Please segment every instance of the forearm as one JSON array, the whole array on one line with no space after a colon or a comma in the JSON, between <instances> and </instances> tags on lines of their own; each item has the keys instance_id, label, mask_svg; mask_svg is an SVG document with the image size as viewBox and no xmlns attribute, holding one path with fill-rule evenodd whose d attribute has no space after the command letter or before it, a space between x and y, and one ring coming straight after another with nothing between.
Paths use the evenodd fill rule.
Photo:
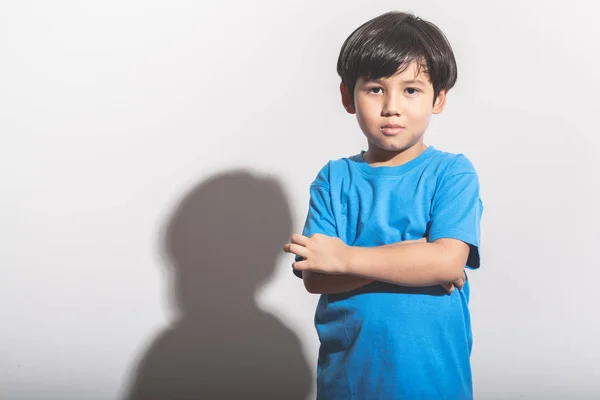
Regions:
<instances>
[{"instance_id":1,"label":"forearm","mask_svg":"<svg viewBox=\"0 0 600 400\"><path fill-rule=\"evenodd\" d=\"M466 254L451 251L441 243L433 243L413 242L402 246L358 247L349 247L345 273L362 278L375 280L405 286L421 287L439 285L454 281L462 277L466 260Z\"/></svg>"},{"instance_id":2,"label":"forearm","mask_svg":"<svg viewBox=\"0 0 600 400\"><path fill-rule=\"evenodd\" d=\"M374 280L357 276L349 275L336 275L326 274L310 271L303 271L303 278L305 287L308 292L315 294L331 294L348 292L357 289L373 282Z\"/></svg>"},{"instance_id":3,"label":"forearm","mask_svg":"<svg viewBox=\"0 0 600 400\"><path fill-rule=\"evenodd\" d=\"M353 275L334 275L308 271L303 271L303 278L305 287L310 293L321 294L328 294L349 292L374 282L376 280ZM425 243L426 239L425 238L418 240L410 240L398 242L380 246L380 247L391 248L412 243L422 242Z\"/></svg>"}]
</instances>

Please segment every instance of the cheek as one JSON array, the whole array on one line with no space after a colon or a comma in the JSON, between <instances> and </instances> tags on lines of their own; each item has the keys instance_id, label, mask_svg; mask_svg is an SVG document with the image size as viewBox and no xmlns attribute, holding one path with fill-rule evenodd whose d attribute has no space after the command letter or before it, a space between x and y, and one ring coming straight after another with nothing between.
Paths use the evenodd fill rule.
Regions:
<instances>
[{"instance_id":1,"label":"cheek","mask_svg":"<svg viewBox=\"0 0 600 400\"><path fill-rule=\"evenodd\" d=\"M372 101L362 101L360 100L356 102L356 112L358 117L365 122L368 123L379 118L381 113L381 108L376 102Z\"/></svg>"},{"instance_id":2,"label":"cheek","mask_svg":"<svg viewBox=\"0 0 600 400\"><path fill-rule=\"evenodd\" d=\"M406 109L406 117L413 123L420 123L427 124L431 117L432 113L432 109L422 102L418 104L414 104L414 107L410 107Z\"/></svg>"},{"instance_id":3,"label":"cheek","mask_svg":"<svg viewBox=\"0 0 600 400\"><path fill-rule=\"evenodd\" d=\"M411 112L410 118L415 122L420 122L418 121L427 122L428 120L430 115L431 114L427 112L422 110L418 110L412 113Z\"/></svg>"}]
</instances>

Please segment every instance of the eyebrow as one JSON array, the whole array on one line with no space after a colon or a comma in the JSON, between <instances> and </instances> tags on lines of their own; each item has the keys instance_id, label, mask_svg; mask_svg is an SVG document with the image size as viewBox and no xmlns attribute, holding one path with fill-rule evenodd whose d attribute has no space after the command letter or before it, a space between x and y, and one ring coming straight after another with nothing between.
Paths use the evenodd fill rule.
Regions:
<instances>
[{"instance_id":1,"label":"eyebrow","mask_svg":"<svg viewBox=\"0 0 600 400\"><path fill-rule=\"evenodd\" d=\"M405 84L415 84L426 85L426 83L424 81L420 80L404 80L406 81L401 81Z\"/></svg>"}]
</instances>

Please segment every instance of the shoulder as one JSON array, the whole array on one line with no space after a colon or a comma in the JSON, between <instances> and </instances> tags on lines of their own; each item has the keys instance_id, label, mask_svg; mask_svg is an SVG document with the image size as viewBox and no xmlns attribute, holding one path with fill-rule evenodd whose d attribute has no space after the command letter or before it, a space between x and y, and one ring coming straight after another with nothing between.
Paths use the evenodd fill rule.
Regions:
<instances>
[{"instance_id":1,"label":"shoulder","mask_svg":"<svg viewBox=\"0 0 600 400\"><path fill-rule=\"evenodd\" d=\"M312 183L313 186L319 186L328 187L333 180L339 179L352 174L352 169L351 164L356 162L357 155L346 157L331 160L322 166Z\"/></svg>"},{"instance_id":2,"label":"shoulder","mask_svg":"<svg viewBox=\"0 0 600 400\"><path fill-rule=\"evenodd\" d=\"M475 167L471 160L463 153L454 153L437 150L436 155L436 162L434 163L438 177L442 178L445 176L451 176L459 174L471 174L478 175Z\"/></svg>"}]
</instances>

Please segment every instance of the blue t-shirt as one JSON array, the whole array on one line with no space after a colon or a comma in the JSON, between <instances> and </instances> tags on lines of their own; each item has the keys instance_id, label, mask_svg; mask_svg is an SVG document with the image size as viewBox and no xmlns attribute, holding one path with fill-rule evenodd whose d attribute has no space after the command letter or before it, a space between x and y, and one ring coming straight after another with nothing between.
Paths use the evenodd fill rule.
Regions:
<instances>
[{"instance_id":1,"label":"blue t-shirt","mask_svg":"<svg viewBox=\"0 0 600 400\"><path fill-rule=\"evenodd\" d=\"M377 282L348 293L321 295L316 309L315 324L320 341L317 371L317 398L325 400L375 399L379 400L424 399L473 399L470 360L472 337L468 305L470 288L467 280L462 290L455 290L450 296L441 286L413 288ZM311 186L309 210L303 233L307 236L317 233L338 237L349 245L370 247L426 237L431 242L441 238L454 238L471 245L466 268L475 269L479 267L479 251L480 223L483 207L480 197L478 176L471 162L464 156L441 151L430 146L416 158L400 166L372 167L364 161L363 152L354 156L333 161L324 166ZM301 271L293 271L298 277Z\"/></svg>"}]
</instances>

